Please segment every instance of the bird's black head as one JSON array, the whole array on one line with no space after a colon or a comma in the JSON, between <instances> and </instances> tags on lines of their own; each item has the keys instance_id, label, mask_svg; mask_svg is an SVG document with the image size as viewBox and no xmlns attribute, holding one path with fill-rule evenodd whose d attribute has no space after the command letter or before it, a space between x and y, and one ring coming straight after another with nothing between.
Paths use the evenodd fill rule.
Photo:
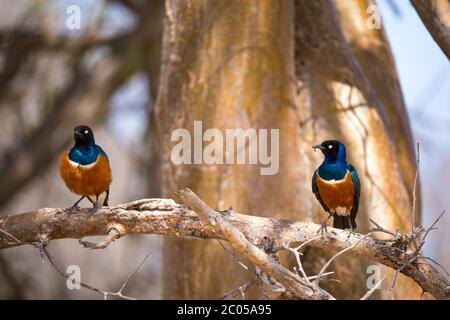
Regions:
<instances>
[{"instance_id":1,"label":"bird's black head","mask_svg":"<svg viewBox=\"0 0 450 320\"><path fill-rule=\"evenodd\" d=\"M322 144L314 145L313 147L314 151L316 149L320 149L323 153L325 155L325 159L333 162L337 160L337 159L344 160L345 162L346 156L346 149L344 145L340 141L336 140L326 140L321 143Z\"/></svg>"},{"instance_id":2,"label":"bird's black head","mask_svg":"<svg viewBox=\"0 0 450 320\"><path fill-rule=\"evenodd\" d=\"M91 128L87 126L83 125L81 125L74 128L74 134L75 146L80 147L87 147L95 144L95 142L93 132Z\"/></svg>"}]
</instances>

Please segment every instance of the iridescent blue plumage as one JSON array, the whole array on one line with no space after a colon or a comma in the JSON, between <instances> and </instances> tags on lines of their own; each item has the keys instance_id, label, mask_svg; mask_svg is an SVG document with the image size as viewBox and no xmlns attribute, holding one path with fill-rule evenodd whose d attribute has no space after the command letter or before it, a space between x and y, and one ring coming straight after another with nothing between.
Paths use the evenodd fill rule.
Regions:
<instances>
[{"instance_id":1,"label":"iridescent blue plumage","mask_svg":"<svg viewBox=\"0 0 450 320\"><path fill-rule=\"evenodd\" d=\"M88 165L93 163L98 160L97 159L99 155L101 155L107 158L107 156L105 152L97 145L93 144L86 147L78 147L76 146L71 149L69 153L69 158L72 162L73 161L82 165Z\"/></svg>"},{"instance_id":2,"label":"iridescent blue plumage","mask_svg":"<svg viewBox=\"0 0 450 320\"><path fill-rule=\"evenodd\" d=\"M352 177L352 181L354 185L355 191L355 198L351 213L351 218L352 216L354 220L355 219L357 212L359 208L360 192L361 192L360 181L359 177L356 170L351 164L347 164L347 168L349 171Z\"/></svg>"},{"instance_id":3,"label":"iridescent blue plumage","mask_svg":"<svg viewBox=\"0 0 450 320\"><path fill-rule=\"evenodd\" d=\"M72 161L82 165L88 165L93 163L97 160L99 155L103 156L108 158L106 154L102 149L102 148L95 144L95 140L93 134L88 134L91 129L87 127L84 129L81 125L82 129L76 132L75 135L79 137L76 141L74 147L70 150L69 155L69 159ZM83 132L87 133L84 136Z\"/></svg>"},{"instance_id":4,"label":"iridescent blue plumage","mask_svg":"<svg viewBox=\"0 0 450 320\"><path fill-rule=\"evenodd\" d=\"M337 146L339 149L336 157L329 155L325 154L325 158L318 170L318 173L321 178L327 180L340 180L344 178L347 172L346 151L345 145L341 144Z\"/></svg>"}]
</instances>

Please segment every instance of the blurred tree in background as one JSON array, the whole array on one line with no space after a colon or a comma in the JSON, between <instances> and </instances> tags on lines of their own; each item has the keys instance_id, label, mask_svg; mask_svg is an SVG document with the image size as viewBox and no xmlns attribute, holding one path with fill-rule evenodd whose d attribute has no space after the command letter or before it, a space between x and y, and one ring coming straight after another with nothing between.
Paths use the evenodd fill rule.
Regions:
<instances>
[{"instance_id":1,"label":"blurred tree in background","mask_svg":"<svg viewBox=\"0 0 450 320\"><path fill-rule=\"evenodd\" d=\"M413 138L391 50L383 29L370 27L374 22L367 9L375 3L369 0L250 0L246 1L158 0L147 1L113 0L101 2L81 20L82 30L69 30L66 25L68 3L53 1L5 1L0 6L0 67L0 215L44 206L67 207L74 198L64 188L56 172L58 156L71 145L73 127L81 123L93 126L98 140L110 155L114 174L111 196L112 203L148 197L173 198L173 192L184 187L190 187L214 208L225 209L231 206L239 212L297 220L323 221L324 214L311 191L310 178L321 159L310 147L328 138L339 138L348 146L350 161L356 166L362 181L362 200L358 217L359 232L368 232L371 218L390 230L408 231L412 224L412 196L416 164ZM156 248L150 264L132 288L136 295L154 298L215 298L240 285L250 276L216 241L168 238L145 237L126 237L105 252L89 253L66 240L53 244L52 253L65 265L76 263L88 271L87 279L103 287L120 284L124 274L151 248ZM172 131L178 128L192 129L194 120L202 120L204 130L210 128L280 128L279 173L273 176L261 176L256 165L175 165L170 159ZM37 253L20 248L0 252L0 298L32 298L97 297L88 292L79 293L69 292L61 279L50 270L28 270L40 262ZM358 298L366 292L367 262L345 256L332 264L340 283L329 283L325 287L338 298ZM332 252L310 248L304 254L306 272L317 273ZM400 274L395 291L396 298L420 298L421 289ZM124 135L121 145L109 131L108 124ZM100 274L113 264L121 271L117 274ZM139 139L127 138L127 132L140 129ZM420 224L420 199L419 194L415 222ZM138 127L131 113L146 120ZM384 269L390 276L387 287L393 282L393 270Z\"/></svg>"}]
</instances>

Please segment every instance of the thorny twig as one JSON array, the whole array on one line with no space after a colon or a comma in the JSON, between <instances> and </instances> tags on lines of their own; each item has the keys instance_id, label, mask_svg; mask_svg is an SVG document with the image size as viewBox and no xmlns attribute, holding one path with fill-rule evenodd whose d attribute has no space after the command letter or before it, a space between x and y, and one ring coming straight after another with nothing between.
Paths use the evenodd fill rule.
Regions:
<instances>
[{"instance_id":1,"label":"thorny twig","mask_svg":"<svg viewBox=\"0 0 450 320\"><path fill-rule=\"evenodd\" d=\"M373 232L382 232L393 236L393 241L397 243L394 249L399 251L404 254L409 254L410 258L402 263L400 267L396 269L393 281L390 290L392 293L395 288L399 273L411 264L419 260L419 259L428 260L434 263L442 269L448 277L448 271L440 264L431 258L422 255L421 250L430 231L437 229L435 226L445 213L445 209L426 230L423 226L413 227L410 233L406 234L402 234L398 232L394 233L385 229L370 218L370 221L375 224L377 228L370 229ZM436 270L433 266L429 265L434 269ZM408 252L409 249L412 252Z\"/></svg>"}]
</instances>

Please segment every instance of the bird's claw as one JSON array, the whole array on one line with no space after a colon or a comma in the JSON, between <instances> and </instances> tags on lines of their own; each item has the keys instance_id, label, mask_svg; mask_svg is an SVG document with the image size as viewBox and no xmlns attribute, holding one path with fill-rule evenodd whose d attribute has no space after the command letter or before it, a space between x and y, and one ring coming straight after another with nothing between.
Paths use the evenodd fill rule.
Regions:
<instances>
[{"instance_id":1,"label":"bird's claw","mask_svg":"<svg viewBox=\"0 0 450 320\"><path fill-rule=\"evenodd\" d=\"M318 230L316 234L319 234L319 232L322 236L325 232L326 235L328 232L327 228L328 226L327 221L324 221L321 225L321 226Z\"/></svg>"},{"instance_id":2,"label":"bird's claw","mask_svg":"<svg viewBox=\"0 0 450 320\"><path fill-rule=\"evenodd\" d=\"M76 204L68 208L62 209L62 212L61 213L73 214L78 212L80 209L80 207Z\"/></svg>"},{"instance_id":3,"label":"bird's claw","mask_svg":"<svg viewBox=\"0 0 450 320\"><path fill-rule=\"evenodd\" d=\"M353 228L349 228L348 230L349 232L347 237L347 241L350 237L350 236L354 234L355 233Z\"/></svg>"},{"instance_id":4,"label":"bird's claw","mask_svg":"<svg viewBox=\"0 0 450 320\"><path fill-rule=\"evenodd\" d=\"M93 213L99 209L103 207L102 206L100 203L96 202L97 203L94 203L92 208L89 209L90 213Z\"/></svg>"}]
</instances>

